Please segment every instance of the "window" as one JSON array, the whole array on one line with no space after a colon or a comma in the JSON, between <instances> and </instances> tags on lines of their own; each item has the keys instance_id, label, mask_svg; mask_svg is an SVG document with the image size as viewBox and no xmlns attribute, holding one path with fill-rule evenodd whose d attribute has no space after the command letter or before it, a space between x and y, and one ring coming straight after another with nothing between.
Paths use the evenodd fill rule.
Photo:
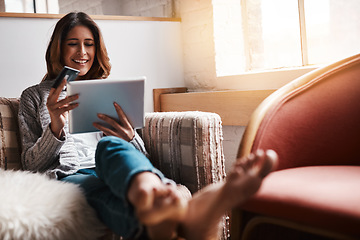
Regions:
<instances>
[{"instance_id":1,"label":"window","mask_svg":"<svg viewBox=\"0 0 360 240\"><path fill-rule=\"evenodd\" d=\"M59 13L59 9L58 0L4 0L5 4L5 12L30 13Z\"/></svg>"},{"instance_id":2,"label":"window","mask_svg":"<svg viewBox=\"0 0 360 240\"><path fill-rule=\"evenodd\" d=\"M240 0L236 1L228 0L233 2L232 9L236 9L242 14L237 23L232 22L233 29L229 30L228 38L235 32L241 29L241 41L231 41L233 51L232 54L222 55L229 46L224 47L225 43L229 44L229 40L221 44L221 37L217 37L219 33L224 34L224 30L214 24L217 71L217 76L240 74L247 71L285 68L292 67L306 66L327 63L355 54L360 52L360 46L359 42L360 36L360 0L354 0L341 1L335 0ZM225 12L214 6L214 22L225 18L219 13L229 14L229 9ZM231 60L226 63L227 59Z\"/></svg>"},{"instance_id":3,"label":"window","mask_svg":"<svg viewBox=\"0 0 360 240\"><path fill-rule=\"evenodd\" d=\"M5 0L5 12L13 12L30 13L34 13L34 7L33 0Z\"/></svg>"}]
</instances>

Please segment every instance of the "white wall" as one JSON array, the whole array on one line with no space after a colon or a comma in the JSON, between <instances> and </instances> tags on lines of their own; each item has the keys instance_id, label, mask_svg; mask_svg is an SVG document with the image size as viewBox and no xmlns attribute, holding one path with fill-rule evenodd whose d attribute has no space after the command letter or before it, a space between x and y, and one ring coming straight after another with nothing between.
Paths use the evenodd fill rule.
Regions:
<instances>
[{"instance_id":1,"label":"white wall","mask_svg":"<svg viewBox=\"0 0 360 240\"><path fill-rule=\"evenodd\" d=\"M103 33L112 66L112 70L109 78L111 79L135 76L147 76L145 95L145 112L153 112L152 88L184 87L181 34L180 22L101 20L96 20ZM39 83L46 72L45 51L54 26L58 19L24 18L14 18L0 17L0 96L9 97L18 97L26 87Z\"/></svg>"}]
</instances>

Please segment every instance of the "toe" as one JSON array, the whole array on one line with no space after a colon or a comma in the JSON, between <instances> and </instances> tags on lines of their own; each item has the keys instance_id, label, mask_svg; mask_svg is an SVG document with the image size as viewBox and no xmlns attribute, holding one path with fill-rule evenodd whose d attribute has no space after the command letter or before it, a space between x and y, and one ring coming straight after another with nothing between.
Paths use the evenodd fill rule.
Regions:
<instances>
[{"instance_id":1,"label":"toe","mask_svg":"<svg viewBox=\"0 0 360 240\"><path fill-rule=\"evenodd\" d=\"M265 158L259 173L259 175L263 178L269 174L272 171L276 168L278 160L278 156L276 152L272 150L266 150L264 158Z\"/></svg>"}]
</instances>

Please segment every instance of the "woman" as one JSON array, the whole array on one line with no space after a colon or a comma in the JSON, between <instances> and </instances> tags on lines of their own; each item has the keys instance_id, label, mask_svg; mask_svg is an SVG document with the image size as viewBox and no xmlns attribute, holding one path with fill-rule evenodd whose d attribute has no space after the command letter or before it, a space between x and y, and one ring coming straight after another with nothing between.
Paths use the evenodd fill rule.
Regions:
<instances>
[{"instance_id":1,"label":"woman","mask_svg":"<svg viewBox=\"0 0 360 240\"><path fill-rule=\"evenodd\" d=\"M127 238L134 238L146 235L152 239L169 239L178 234L189 239L207 239L211 235L216 235L217 223L225 212L249 197L257 190L263 177L272 170L277 157L271 152L256 154L242 163L235 166L227 182L212 186L195 195L192 200L170 180L165 178L161 172L153 167L147 158L147 154L143 142L133 129L119 105L113 103L119 117L118 122L105 114L98 114L99 119L109 124L111 128L106 127L99 123L93 123L101 132L81 134L69 134L67 122L67 113L78 106L75 102L78 96L66 96L64 89L66 82L65 78L58 88L51 88L55 78L65 65L80 70L77 80L107 78L111 68L100 30L94 21L85 13L77 12L68 14L57 22L46 53L47 73L42 82L23 91L20 101L19 118L22 146L22 163L25 170L44 173L53 178L77 184L83 189L89 203L97 212L100 220L116 233ZM230 198L235 189L244 197ZM213 207L221 205L218 211L213 211ZM199 234L195 229L202 229Z\"/></svg>"}]
</instances>

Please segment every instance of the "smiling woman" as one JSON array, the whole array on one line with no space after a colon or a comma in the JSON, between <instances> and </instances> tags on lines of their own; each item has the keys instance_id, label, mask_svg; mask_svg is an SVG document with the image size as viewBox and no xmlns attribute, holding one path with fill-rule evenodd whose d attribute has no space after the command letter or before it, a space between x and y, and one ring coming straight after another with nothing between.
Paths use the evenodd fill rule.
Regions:
<instances>
[{"instance_id":1,"label":"smiling woman","mask_svg":"<svg viewBox=\"0 0 360 240\"><path fill-rule=\"evenodd\" d=\"M106 78L110 73L111 67L101 32L97 25L88 15L81 12L69 14L62 18L56 25L46 53L46 57L48 73L43 80L50 80L55 78L60 72L64 65L80 70L79 79L91 79Z\"/></svg>"},{"instance_id":2,"label":"smiling woman","mask_svg":"<svg viewBox=\"0 0 360 240\"><path fill-rule=\"evenodd\" d=\"M65 40L62 44L63 53L62 58L62 62L67 66L80 70L79 76L84 76L90 69L94 61L95 53L95 47L93 35L89 29L84 26L80 25L73 28L68 34Z\"/></svg>"},{"instance_id":3,"label":"smiling woman","mask_svg":"<svg viewBox=\"0 0 360 240\"><path fill-rule=\"evenodd\" d=\"M65 64L81 70L80 78L93 79L106 78L110 71L109 58L98 25L84 12L70 12L57 22L50 40L46 54L48 73L44 81L39 84L26 88L21 95L19 103L19 120L22 151L22 161L24 170L43 173L52 178L77 184L81 187L90 204L96 211L101 221L115 233L126 238L131 238L137 235L146 234L142 225L157 225L170 216L172 220L181 221L180 214L183 210L181 203L186 200L179 195L175 184L169 186L163 174L152 166L141 138L136 132L119 105L113 104L117 114L116 118L103 114L99 117L105 124L93 124L99 131L80 134L73 134L69 133L68 112L82 104L73 102L78 99L78 93L70 96L63 89L66 83L65 78L57 88L53 87L52 75L57 75ZM159 219L151 199L160 200L156 205L156 209L163 210L176 210L179 214L164 215ZM127 154L130 162L126 163L120 155L113 155L112 140L117 152ZM149 189L150 192L142 197L137 193L143 189ZM124 170L129 169L133 176L117 170ZM130 154L123 146L127 146L135 155ZM113 156L112 160L105 160L105 156ZM113 163L125 164L123 166L114 166ZM100 147L100 142L105 143L104 148ZM171 229L167 234L172 234L175 229ZM127 181L122 184L120 178ZM106 92L99 92L99 97ZM110 164L99 166L106 162ZM164 198L164 204L159 202ZM99 169L105 170L100 174ZM113 175L108 170L114 171ZM100 190L104 194L98 194ZM116 184L116 187L109 184ZM156 215L156 219L151 217ZM135 159L139 160L136 164ZM175 215L179 216L173 219Z\"/></svg>"}]
</instances>

